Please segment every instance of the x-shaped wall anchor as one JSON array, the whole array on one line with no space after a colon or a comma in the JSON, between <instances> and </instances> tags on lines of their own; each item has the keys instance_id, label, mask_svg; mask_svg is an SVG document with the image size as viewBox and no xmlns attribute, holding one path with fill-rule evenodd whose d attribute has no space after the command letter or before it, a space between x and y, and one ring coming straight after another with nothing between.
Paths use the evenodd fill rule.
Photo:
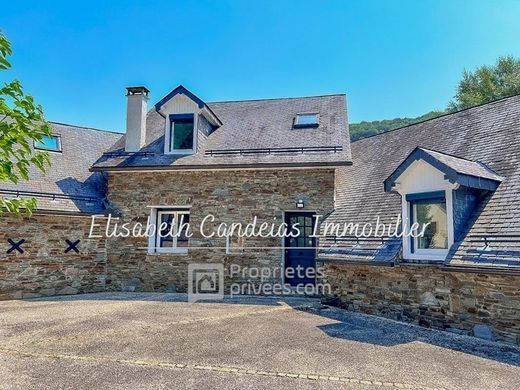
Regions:
<instances>
[{"instance_id":1,"label":"x-shaped wall anchor","mask_svg":"<svg viewBox=\"0 0 520 390\"><path fill-rule=\"evenodd\" d=\"M16 244L12 239L8 239L8 242L11 246L11 248L7 250L7 255L15 250L16 250L20 253L24 253L24 251L21 247L21 246L25 241L25 239L23 239L19 240Z\"/></svg>"},{"instance_id":2,"label":"x-shaped wall anchor","mask_svg":"<svg viewBox=\"0 0 520 390\"><path fill-rule=\"evenodd\" d=\"M78 254L80 253L79 249L77 247L81 240L79 240L79 239L73 242L67 239L65 239L65 241L68 245L69 246L65 249L64 253L67 253L72 250Z\"/></svg>"}]
</instances>

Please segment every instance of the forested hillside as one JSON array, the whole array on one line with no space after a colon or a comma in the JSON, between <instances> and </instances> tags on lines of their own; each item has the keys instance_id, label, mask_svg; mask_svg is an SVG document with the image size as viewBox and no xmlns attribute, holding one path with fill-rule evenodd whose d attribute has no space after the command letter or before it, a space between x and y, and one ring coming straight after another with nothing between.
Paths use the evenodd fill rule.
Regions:
<instances>
[{"instance_id":1,"label":"forested hillside","mask_svg":"<svg viewBox=\"0 0 520 390\"><path fill-rule=\"evenodd\" d=\"M385 132L394 129L436 117L445 113L444 112L438 111L432 111L424 115L414 118L398 118L376 121L363 121L359 123L354 123L349 125L351 140L353 141L373 135Z\"/></svg>"},{"instance_id":2,"label":"forested hillside","mask_svg":"<svg viewBox=\"0 0 520 390\"><path fill-rule=\"evenodd\" d=\"M462 77L456 89L456 95L447 105L446 111L432 111L424 115L414 118L397 118L388 120L372 121L363 121L359 123L354 123L349 125L351 140L353 141L432 118L436 117L445 113L452 112L499 99L508 96L520 94L520 60L510 55L497 58L497 62L493 65L484 65L479 67L473 71L464 70Z\"/></svg>"}]
</instances>

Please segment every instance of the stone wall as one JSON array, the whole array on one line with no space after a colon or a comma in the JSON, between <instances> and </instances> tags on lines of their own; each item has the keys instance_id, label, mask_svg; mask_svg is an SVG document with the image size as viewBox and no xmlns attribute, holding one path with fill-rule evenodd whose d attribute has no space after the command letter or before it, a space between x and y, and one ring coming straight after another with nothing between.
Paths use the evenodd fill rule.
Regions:
<instances>
[{"instance_id":1,"label":"stone wall","mask_svg":"<svg viewBox=\"0 0 520 390\"><path fill-rule=\"evenodd\" d=\"M50 215L34 215L30 218L24 217L16 217L5 214L0 217L0 299L25 298L44 296L104 291L105 287L106 258L105 239L89 239L90 217ZM11 247L7 239L17 242L24 238L24 243L20 245L24 253L20 253L16 250L6 253ZM81 253L77 254L74 250L64 253L68 246L64 239L72 241L81 240L77 247Z\"/></svg>"},{"instance_id":2,"label":"stone wall","mask_svg":"<svg viewBox=\"0 0 520 390\"><path fill-rule=\"evenodd\" d=\"M199 233L201 220L210 213L216 217L214 227L221 222L231 223L235 222L250 223L256 215L259 223L265 222L278 224L283 222L284 211L295 210L297 199L304 199L305 211L313 211L325 215L331 212L334 206L334 169L302 169L298 170L255 170L168 172L141 172L109 173L108 196L111 205L121 213L120 223L131 222L145 223L150 213L150 206L190 206L190 225L193 233L188 254L148 254L146 249L148 244L146 238L110 238L107 243L108 253L107 288L118 291L187 291L187 267L189 263L203 263L214 262L224 264L227 273L231 264L256 267L268 267L274 270L283 266L282 238L245 239L244 246L271 247L276 249L247 250L239 254L227 255L225 251L225 238L205 238ZM241 277L233 279L225 278L228 283L243 281Z\"/></svg>"},{"instance_id":3,"label":"stone wall","mask_svg":"<svg viewBox=\"0 0 520 390\"><path fill-rule=\"evenodd\" d=\"M358 311L454 332L474 335L516 344L520 343L520 275L509 275L478 272L457 272L439 266L397 265L393 267L349 264L330 264L325 264L327 281L331 284L333 295L339 298L341 306L349 310Z\"/></svg>"}]
</instances>

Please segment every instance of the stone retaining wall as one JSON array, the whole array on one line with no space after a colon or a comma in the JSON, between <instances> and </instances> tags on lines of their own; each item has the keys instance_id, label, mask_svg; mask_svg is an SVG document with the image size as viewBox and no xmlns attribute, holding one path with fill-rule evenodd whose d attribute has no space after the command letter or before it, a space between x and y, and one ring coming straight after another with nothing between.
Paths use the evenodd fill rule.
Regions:
<instances>
[{"instance_id":1,"label":"stone retaining wall","mask_svg":"<svg viewBox=\"0 0 520 390\"><path fill-rule=\"evenodd\" d=\"M411 322L426 326L516 344L520 343L520 275L510 275L479 272L457 272L436 266L398 265L394 267L344 264L325 264L327 282L331 284L333 295L339 298L339 305L347 309L381 316L401 321Z\"/></svg>"},{"instance_id":2,"label":"stone retaining wall","mask_svg":"<svg viewBox=\"0 0 520 390\"><path fill-rule=\"evenodd\" d=\"M0 218L0 299L26 298L55 295L105 291L106 258L105 239L88 239L91 217L52 215L34 215L30 218L24 217L16 217L4 214ZM16 250L6 253L11 247L7 240L10 239L16 243L23 239L26 241L20 246L24 253L20 253ZM74 242L79 239L82 241L76 246L81 253L77 254L74 250L64 253L68 246L64 239Z\"/></svg>"}]
</instances>

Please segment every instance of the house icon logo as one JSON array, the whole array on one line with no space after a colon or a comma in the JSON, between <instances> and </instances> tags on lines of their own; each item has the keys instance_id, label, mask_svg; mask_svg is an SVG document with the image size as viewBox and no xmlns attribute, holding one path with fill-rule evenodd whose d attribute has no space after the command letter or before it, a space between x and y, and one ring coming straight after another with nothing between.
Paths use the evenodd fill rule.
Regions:
<instances>
[{"instance_id":1,"label":"house icon logo","mask_svg":"<svg viewBox=\"0 0 520 390\"><path fill-rule=\"evenodd\" d=\"M217 263L196 263L188 265L188 302L195 302L201 300L222 300L224 296L224 273L223 264Z\"/></svg>"},{"instance_id":2,"label":"house icon logo","mask_svg":"<svg viewBox=\"0 0 520 390\"><path fill-rule=\"evenodd\" d=\"M215 291L216 289L217 284L214 277L211 276L207 274L204 274L198 281L197 290L202 292L206 292Z\"/></svg>"}]
</instances>

